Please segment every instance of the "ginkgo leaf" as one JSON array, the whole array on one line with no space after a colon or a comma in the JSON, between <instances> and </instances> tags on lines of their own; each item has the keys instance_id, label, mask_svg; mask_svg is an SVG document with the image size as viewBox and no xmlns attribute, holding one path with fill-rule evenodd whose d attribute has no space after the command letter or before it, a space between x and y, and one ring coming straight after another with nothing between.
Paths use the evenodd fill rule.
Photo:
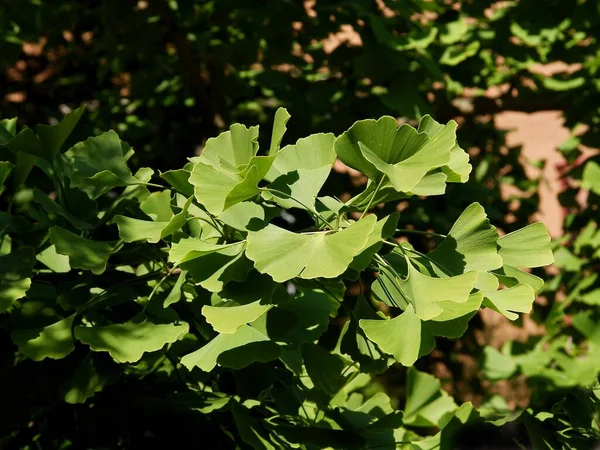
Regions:
<instances>
[{"instance_id":1,"label":"ginkgo leaf","mask_svg":"<svg viewBox=\"0 0 600 450\"><path fill-rule=\"evenodd\" d=\"M218 217L219 220L237 230L246 231L255 227L257 223L262 224L265 218L265 211L262 206L250 201L244 201L246 202L237 203L221 213Z\"/></svg>"},{"instance_id":2,"label":"ginkgo leaf","mask_svg":"<svg viewBox=\"0 0 600 450\"><path fill-rule=\"evenodd\" d=\"M45 358L56 359L62 359L75 349L71 332L71 326L74 318L74 314L55 323L42 328L34 329L22 329L13 331L11 338L19 348L20 352L26 356L36 361L40 361Z\"/></svg>"},{"instance_id":3,"label":"ginkgo leaf","mask_svg":"<svg viewBox=\"0 0 600 450\"><path fill-rule=\"evenodd\" d=\"M174 215L171 206L171 194L170 190L162 190L164 191L153 192L140 203L140 209L154 221L159 222L169 222Z\"/></svg>"},{"instance_id":4,"label":"ginkgo leaf","mask_svg":"<svg viewBox=\"0 0 600 450\"><path fill-rule=\"evenodd\" d=\"M259 127L255 126L248 128L240 124L232 124L229 131L221 133L218 137L208 139L202 151L199 161L205 162L218 168L221 160L233 169L238 168L249 163L251 158L255 156L258 150L258 133Z\"/></svg>"},{"instance_id":5,"label":"ginkgo leaf","mask_svg":"<svg viewBox=\"0 0 600 450\"><path fill-rule=\"evenodd\" d=\"M293 145L289 145L280 150L268 172L264 179L272 182L279 177L298 170L314 170L326 167L331 167L335 161L336 157L334 146L335 136L330 133L319 133L300 139Z\"/></svg>"},{"instance_id":6,"label":"ginkgo leaf","mask_svg":"<svg viewBox=\"0 0 600 450\"><path fill-rule=\"evenodd\" d=\"M72 187L88 188L92 198L96 198L115 187L140 184L142 182L133 176L125 161L122 143L115 131L110 131L91 138L77 144L62 155L64 159L62 166L69 175Z\"/></svg>"},{"instance_id":7,"label":"ginkgo leaf","mask_svg":"<svg viewBox=\"0 0 600 450\"><path fill-rule=\"evenodd\" d=\"M450 159L447 165L442 167L443 172L447 177L446 182L466 183L468 181L470 172L472 171L472 167L469 163L469 156L456 142L450 151ZM432 139L440 133L445 132L447 127L434 120L431 116L427 115L421 119L417 131L426 133ZM416 195L418 193L413 190Z\"/></svg>"},{"instance_id":8,"label":"ginkgo leaf","mask_svg":"<svg viewBox=\"0 0 600 450\"><path fill-rule=\"evenodd\" d=\"M297 208L307 209L309 211L315 211L315 201L330 172L331 166L324 166L317 169L311 170L299 169L280 176L267 186L263 192L262 197L269 201L274 201L286 209Z\"/></svg>"},{"instance_id":9,"label":"ginkgo leaf","mask_svg":"<svg viewBox=\"0 0 600 450\"><path fill-rule=\"evenodd\" d=\"M498 234L496 228L491 225L483 208L480 204L474 203L467 207L454 224L448 235L427 257L432 260L453 275L458 275L470 270L475 270L482 273L490 270L499 269L502 265L502 259L498 254L497 248Z\"/></svg>"},{"instance_id":10,"label":"ginkgo leaf","mask_svg":"<svg viewBox=\"0 0 600 450\"><path fill-rule=\"evenodd\" d=\"M190 162L185 165L182 169L171 170L160 174L161 179L162 178L180 193L187 197L193 196L194 188L189 182L190 175L194 165Z\"/></svg>"},{"instance_id":11,"label":"ginkgo leaf","mask_svg":"<svg viewBox=\"0 0 600 450\"><path fill-rule=\"evenodd\" d=\"M117 378L119 372L114 369L114 365L111 365L98 357L96 360L90 352L83 359L69 380L61 386L61 392L65 402L72 404L83 404L89 398L93 397L96 393L101 391L108 382L112 379Z\"/></svg>"},{"instance_id":12,"label":"ginkgo leaf","mask_svg":"<svg viewBox=\"0 0 600 450\"><path fill-rule=\"evenodd\" d=\"M179 263L180 268L187 271L196 283L200 284L204 288L212 292L218 292L222 290L224 285L231 281L244 281L253 264L245 257L244 251L246 247L245 241L232 244L220 245L207 244L197 240L186 240L185 243L180 242L171 252L175 257L187 252ZM193 243L201 242L203 244L191 250ZM181 248L185 245L185 250Z\"/></svg>"},{"instance_id":13,"label":"ginkgo leaf","mask_svg":"<svg viewBox=\"0 0 600 450\"><path fill-rule=\"evenodd\" d=\"M338 355L331 353L320 346L311 343L302 345L302 355L307 373L316 388L328 398L333 397L343 385L345 380L343 376L345 365L344 360Z\"/></svg>"},{"instance_id":14,"label":"ginkgo leaf","mask_svg":"<svg viewBox=\"0 0 600 450\"><path fill-rule=\"evenodd\" d=\"M413 365L420 355L427 354L433 350L435 343L433 336L423 331L421 319L415 313L411 304L403 313L395 318L387 320L377 320L363 319L359 321L360 326L364 331L367 337L376 344L384 352L393 356L395 360L403 365L408 367Z\"/></svg>"},{"instance_id":15,"label":"ginkgo leaf","mask_svg":"<svg viewBox=\"0 0 600 450\"><path fill-rule=\"evenodd\" d=\"M600 196L600 165L593 161L588 161L585 166L583 171L582 182L582 186Z\"/></svg>"},{"instance_id":16,"label":"ginkgo leaf","mask_svg":"<svg viewBox=\"0 0 600 450\"><path fill-rule=\"evenodd\" d=\"M368 216L338 232L324 232L299 234L288 231L271 224L257 232L249 232L247 240L248 244L246 252L248 258L254 262L255 267L259 272L269 274L276 282L283 282L296 277L307 279L320 277L325 278L333 278L339 276L347 269L353 258L363 250L368 240L369 234L374 228L376 221L376 216Z\"/></svg>"},{"instance_id":17,"label":"ginkgo leaf","mask_svg":"<svg viewBox=\"0 0 600 450\"><path fill-rule=\"evenodd\" d=\"M380 181L384 173L398 192L407 192L414 188L425 175L433 169L447 165L450 160L450 151L456 144L455 132L456 128L456 123L452 121L430 137L425 131L420 133L406 123L397 129L397 120L387 115L377 120L365 120L357 122L347 131L337 138L335 144L335 151L345 164L364 173L373 181Z\"/></svg>"},{"instance_id":18,"label":"ginkgo leaf","mask_svg":"<svg viewBox=\"0 0 600 450\"><path fill-rule=\"evenodd\" d=\"M444 194L446 189L446 183L449 182L447 175L442 172L432 172L427 174L420 180L418 184L414 186L408 194L423 196L431 196Z\"/></svg>"},{"instance_id":19,"label":"ginkgo leaf","mask_svg":"<svg viewBox=\"0 0 600 450\"><path fill-rule=\"evenodd\" d=\"M457 276L440 278L425 275L415 268L412 263L407 260L407 264L400 268L392 270L390 267L382 266L380 275L373 286L373 294L379 299L391 305L405 309L410 302L418 317L423 320L431 320L442 314L445 307L450 307L450 303L467 303L478 277L477 271L470 271ZM406 278L401 278L403 270L406 270Z\"/></svg>"},{"instance_id":20,"label":"ginkgo leaf","mask_svg":"<svg viewBox=\"0 0 600 450\"><path fill-rule=\"evenodd\" d=\"M231 301L219 306L203 306L202 313L208 323L210 323L215 331L226 334L233 334L243 325L253 322L272 308L273 304L264 303L260 300L243 305L236 304Z\"/></svg>"},{"instance_id":21,"label":"ginkgo leaf","mask_svg":"<svg viewBox=\"0 0 600 450\"><path fill-rule=\"evenodd\" d=\"M543 223L537 222L501 237L498 241L498 252L505 264L515 267L528 268L540 267L554 263L554 257L550 246L551 240L546 227Z\"/></svg>"},{"instance_id":22,"label":"ginkgo leaf","mask_svg":"<svg viewBox=\"0 0 600 450\"><path fill-rule=\"evenodd\" d=\"M191 371L195 366L206 372L212 371L217 364L220 356L228 351L238 348L243 348L253 343L270 342L269 338L252 327L248 325L243 325L233 334L220 334L213 339L206 345L192 353L185 355L181 360L182 365ZM271 359L270 355L261 355L256 352L250 352L253 353L247 356L249 360L263 361L262 356L270 357L267 361Z\"/></svg>"},{"instance_id":23,"label":"ginkgo leaf","mask_svg":"<svg viewBox=\"0 0 600 450\"><path fill-rule=\"evenodd\" d=\"M515 312L528 313L531 311L535 297L535 292L532 287L526 284L519 284L513 287L494 291L484 291L483 294L485 298L483 304L500 313L511 320L516 320L519 316Z\"/></svg>"},{"instance_id":24,"label":"ginkgo leaf","mask_svg":"<svg viewBox=\"0 0 600 450\"><path fill-rule=\"evenodd\" d=\"M65 255L57 254L55 245L51 245L45 249L37 254L36 259L53 271L57 273L68 273L71 269L69 262L69 257Z\"/></svg>"},{"instance_id":25,"label":"ginkgo leaf","mask_svg":"<svg viewBox=\"0 0 600 450\"><path fill-rule=\"evenodd\" d=\"M380 159L378 155L361 142L358 143L362 156L387 177L396 191L401 192L408 192L415 188L426 174L431 170L442 166L448 162L449 158L449 152L445 151L444 147L431 145L428 153L423 149L419 149L418 153L412 155L403 161L393 164L389 164ZM427 144L423 144L422 147L426 148ZM435 154L432 150L438 151Z\"/></svg>"},{"instance_id":26,"label":"ginkgo leaf","mask_svg":"<svg viewBox=\"0 0 600 450\"><path fill-rule=\"evenodd\" d=\"M144 353L160 350L165 345L176 341L189 332L189 326L186 322L172 323L154 323L146 318L142 321L132 321L124 323L90 327L80 326L75 326L75 337L84 344L89 345L92 351L101 352L108 352L118 363L132 363L140 360Z\"/></svg>"},{"instance_id":27,"label":"ginkgo leaf","mask_svg":"<svg viewBox=\"0 0 600 450\"><path fill-rule=\"evenodd\" d=\"M501 269L494 271L493 275L504 285L507 287L512 287L521 284L529 285L537 294L544 285L544 280L536 276L505 264ZM498 287L497 286L495 288L485 290L494 290Z\"/></svg>"},{"instance_id":28,"label":"ginkgo leaf","mask_svg":"<svg viewBox=\"0 0 600 450\"><path fill-rule=\"evenodd\" d=\"M201 162L196 163L192 169L189 181L194 187L194 196L211 214L218 215L235 204L251 198L260 192L259 183L264 177L276 156L260 156L252 157L246 166L239 170L228 171L223 168L220 160L212 165Z\"/></svg>"},{"instance_id":29,"label":"ginkgo leaf","mask_svg":"<svg viewBox=\"0 0 600 450\"><path fill-rule=\"evenodd\" d=\"M233 246L239 246L240 243L224 244L217 244L209 243L197 238L191 237L185 237L176 242L173 243L170 250L168 259L169 261L178 265L185 260L189 260Z\"/></svg>"},{"instance_id":30,"label":"ginkgo leaf","mask_svg":"<svg viewBox=\"0 0 600 450\"><path fill-rule=\"evenodd\" d=\"M166 308L172 304L176 303L181 299L182 293L182 287L186 280L187 271L181 271L173 287L170 292L165 299L163 303L163 307Z\"/></svg>"},{"instance_id":31,"label":"ginkgo leaf","mask_svg":"<svg viewBox=\"0 0 600 450\"><path fill-rule=\"evenodd\" d=\"M34 249L29 247L24 247L12 251L8 254L0 257L0 313L4 312L11 308L15 301L25 296L31 285L31 280L32 270L35 262L34 255Z\"/></svg>"},{"instance_id":32,"label":"ginkgo leaf","mask_svg":"<svg viewBox=\"0 0 600 450\"><path fill-rule=\"evenodd\" d=\"M8 143L8 147L15 152L24 152L44 159L51 162L59 152L62 146L78 122L85 108L83 106L65 115L62 121L54 125L45 125L41 124L37 126L37 136L30 128L25 128Z\"/></svg>"},{"instance_id":33,"label":"ginkgo leaf","mask_svg":"<svg viewBox=\"0 0 600 450\"><path fill-rule=\"evenodd\" d=\"M108 259L114 249L108 242L98 241L94 241L83 238L69 231L59 227L52 227L50 230L50 239L58 254L69 256L69 263L72 268L78 268L86 270L91 270L94 274L99 275L105 271Z\"/></svg>"},{"instance_id":34,"label":"ginkgo leaf","mask_svg":"<svg viewBox=\"0 0 600 450\"><path fill-rule=\"evenodd\" d=\"M0 284L0 313L7 311L14 303L17 300L25 296L31 285L31 278L25 278L25 279L14 281L2 281Z\"/></svg>"},{"instance_id":35,"label":"ginkgo leaf","mask_svg":"<svg viewBox=\"0 0 600 450\"><path fill-rule=\"evenodd\" d=\"M90 224L81 220L69 212L37 188L33 189L33 199L42 206L45 211L52 214L62 216L75 227L82 230L88 230L94 227Z\"/></svg>"},{"instance_id":36,"label":"ginkgo leaf","mask_svg":"<svg viewBox=\"0 0 600 450\"><path fill-rule=\"evenodd\" d=\"M458 407L451 397L442 389L440 381L432 375L410 368L408 371L406 387L406 401L404 409L404 423L409 424L412 426L440 427L442 417L448 413L456 411Z\"/></svg>"},{"instance_id":37,"label":"ginkgo leaf","mask_svg":"<svg viewBox=\"0 0 600 450\"><path fill-rule=\"evenodd\" d=\"M11 163L7 161L1 161L0 164L0 195L4 190L5 186L4 185L10 174L15 166Z\"/></svg>"},{"instance_id":38,"label":"ginkgo leaf","mask_svg":"<svg viewBox=\"0 0 600 450\"><path fill-rule=\"evenodd\" d=\"M365 269L371 261L373 255L379 251L384 241L395 233L399 218L399 213L397 212L383 218L376 223L369 235L363 251L359 255L355 256L349 267L359 272Z\"/></svg>"},{"instance_id":39,"label":"ginkgo leaf","mask_svg":"<svg viewBox=\"0 0 600 450\"><path fill-rule=\"evenodd\" d=\"M274 122L271 139L271 143L268 155L274 155L279 151L282 139L285 133L286 129L286 125L291 116L285 108L281 107L275 112Z\"/></svg>"},{"instance_id":40,"label":"ginkgo leaf","mask_svg":"<svg viewBox=\"0 0 600 450\"><path fill-rule=\"evenodd\" d=\"M165 209L159 209L151 196L146 200L150 200L154 203L145 203L146 209L155 217L159 219L165 219L169 217L168 221L156 221L156 222L141 220L119 215L114 219L118 227L120 238L125 242L132 242L145 240L151 243L156 243L170 235L181 229L186 222L187 210L192 201L191 197L187 200L181 212L174 215L169 206L170 215Z\"/></svg>"},{"instance_id":41,"label":"ginkgo leaf","mask_svg":"<svg viewBox=\"0 0 600 450\"><path fill-rule=\"evenodd\" d=\"M431 319L433 322L448 322L466 316L479 310L480 307L483 301L483 294L480 292L476 292L471 294L466 302L438 301L436 304L444 310L439 315Z\"/></svg>"}]
</instances>

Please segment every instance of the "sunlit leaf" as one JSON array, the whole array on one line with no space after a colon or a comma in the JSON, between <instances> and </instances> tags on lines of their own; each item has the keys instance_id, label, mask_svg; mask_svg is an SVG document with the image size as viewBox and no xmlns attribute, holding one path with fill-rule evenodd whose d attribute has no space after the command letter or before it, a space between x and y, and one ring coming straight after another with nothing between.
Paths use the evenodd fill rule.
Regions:
<instances>
[{"instance_id":1,"label":"sunlit leaf","mask_svg":"<svg viewBox=\"0 0 600 450\"><path fill-rule=\"evenodd\" d=\"M12 339L19 348L19 351L29 358L39 362L45 358L56 359L61 359L70 353L75 349L71 332L71 327L73 320L74 314L53 324L39 329L22 329L13 331L11 335Z\"/></svg>"},{"instance_id":2,"label":"sunlit leaf","mask_svg":"<svg viewBox=\"0 0 600 450\"><path fill-rule=\"evenodd\" d=\"M84 344L89 345L91 350L97 352L108 352L117 362L124 363L138 362L144 353L158 351L167 344L175 342L187 333L190 328L186 322L174 323L154 323L147 319L142 321L131 321L125 323L91 327L81 326L75 327L75 337Z\"/></svg>"},{"instance_id":3,"label":"sunlit leaf","mask_svg":"<svg viewBox=\"0 0 600 450\"><path fill-rule=\"evenodd\" d=\"M516 267L529 268L545 266L553 263L554 259L550 245L551 239L545 226L542 222L537 222L514 232L508 234L498 239L498 252L505 264Z\"/></svg>"},{"instance_id":4,"label":"sunlit leaf","mask_svg":"<svg viewBox=\"0 0 600 450\"><path fill-rule=\"evenodd\" d=\"M271 275L276 282L283 282L297 277L308 279L320 277L327 278L334 278L341 274L347 269L353 258L363 250L368 240L369 235L376 223L376 217L369 216L336 233L326 232L299 234L293 233L271 224L257 232L249 232L248 237L247 257L255 262L255 267L259 272Z\"/></svg>"}]
</instances>

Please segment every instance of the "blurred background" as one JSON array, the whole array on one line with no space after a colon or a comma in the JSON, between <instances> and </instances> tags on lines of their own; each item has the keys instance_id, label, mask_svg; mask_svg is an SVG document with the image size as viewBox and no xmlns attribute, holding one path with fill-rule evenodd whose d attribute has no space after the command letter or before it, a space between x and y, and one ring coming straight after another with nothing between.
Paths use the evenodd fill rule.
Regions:
<instances>
[{"instance_id":1,"label":"blurred background","mask_svg":"<svg viewBox=\"0 0 600 450\"><path fill-rule=\"evenodd\" d=\"M569 336L571 348L560 343L556 351L575 360L595 345L573 318L584 313L595 319L600 308L600 283L594 278L600 267L600 235L596 227L600 189L599 125L600 121L600 6L596 0L520 0L516 1L454 0L280 0L276 2L253 0L125 0L56 1L3 0L0 17L0 117L18 117L20 124L55 123L63 114L85 103L87 110L72 140L113 129L136 150L134 165L166 170L183 166L187 158L199 153L205 141L237 122L269 130L276 108L284 105L292 115L283 144L318 131L341 133L357 120L388 115L413 124L426 113L443 122L453 119L459 123L458 142L472 157L473 171L468 185L448 186L447 195L399 203L401 226L446 233L464 208L475 200L484 206L492 222L505 234L535 220L544 220L555 240L556 266L541 274L548 282L532 313L515 324L490 311L483 311L463 340L442 342L432 355L418 362L419 368L435 373L458 400L476 402L493 393L501 394L510 407L546 402L542 386L568 388L582 380L564 373L570 363L548 353L531 376L516 357L536 350L542 336ZM344 200L358 193L367 181L339 162L326 190ZM404 372L399 371L381 382L401 395ZM557 313L554 305L566 299L568 304ZM599 362L586 370L599 372Z\"/></svg>"}]
</instances>

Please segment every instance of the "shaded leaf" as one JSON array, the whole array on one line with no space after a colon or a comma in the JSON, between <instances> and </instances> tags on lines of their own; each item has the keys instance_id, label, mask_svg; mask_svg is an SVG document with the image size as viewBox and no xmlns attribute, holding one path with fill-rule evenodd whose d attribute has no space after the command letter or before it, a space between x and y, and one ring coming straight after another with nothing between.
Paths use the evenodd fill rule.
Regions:
<instances>
[{"instance_id":1,"label":"shaded leaf","mask_svg":"<svg viewBox=\"0 0 600 450\"><path fill-rule=\"evenodd\" d=\"M78 268L91 271L97 275L101 274L106 270L107 261L114 248L107 242L88 240L60 227L52 227L50 230L50 239L58 254L69 256L69 263L72 268Z\"/></svg>"}]
</instances>

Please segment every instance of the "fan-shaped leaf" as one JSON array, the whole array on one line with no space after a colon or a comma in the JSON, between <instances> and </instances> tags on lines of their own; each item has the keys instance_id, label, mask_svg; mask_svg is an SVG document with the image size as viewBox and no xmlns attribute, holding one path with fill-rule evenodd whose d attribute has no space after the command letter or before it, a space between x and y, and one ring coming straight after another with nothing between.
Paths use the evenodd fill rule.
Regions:
<instances>
[{"instance_id":1,"label":"fan-shaped leaf","mask_svg":"<svg viewBox=\"0 0 600 450\"><path fill-rule=\"evenodd\" d=\"M71 327L73 320L74 314L51 325L41 328L28 330L28 329L15 330L11 335L12 339L19 348L20 352L26 356L36 361L40 361L45 358L56 359L62 359L74 350L74 346L71 331Z\"/></svg>"},{"instance_id":2,"label":"fan-shaped leaf","mask_svg":"<svg viewBox=\"0 0 600 450\"><path fill-rule=\"evenodd\" d=\"M395 318L387 320L374 320L364 319L359 322L360 326L364 331L367 337L376 344L384 352L393 356L395 360L405 366L412 366L419 356L430 353L433 349L435 345L435 341L432 335L423 330L421 320L415 313L411 304L403 313Z\"/></svg>"},{"instance_id":3,"label":"fan-shaped leaf","mask_svg":"<svg viewBox=\"0 0 600 450\"><path fill-rule=\"evenodd\" d=\"M342 274L348 267L354 257L362 251L367 243L369 234L374 228L376 221L375 216L369 216L338 232L323 232L307 234L299 234L288 231L271 224L257 232L249 232L248 237L247 257L255 263L256 268L259 272L269 274L276 282L283 282L296 277L307 279L320 277L325 278L334 278Z\"/></svg>"},{"instance_id":4,"label":"fan-shaped leaf","mask_svg":"<svg viewBox=\"0 0 600 450\"><path fill-rule=\"evenodd\" d=\"M147 319L140 322L132 321L121 324L89 327L79 326L75 327L75 337L83 343L90 346L92 351L101 352L108 352L116 361L122 363L139 361L144 353L160 350L166 344L175 342L183 336L188 333L189 327L186 322L164 324L160 323L154 323Z\"/></svg>"},{"instance_id":5,"label":"fan-shaped leaf","mask_svg":"<svg viewBox=\"0 0 600 450\"><path fill-rule=\"evenodd\" d=\"M554 263L554 257L550 245L551 239L544 224L539 221L514 232L508 234L498 239L498 252L506 265L516 267L531 268L544 266Z\"/></svg>"},{"instance_id":6,"label":"fan-shaped leaf","mask_svg":"<svg viewBox=\"0 0 600 450\"><path fill-rule=\"evenodd\" d=\"M58 254L69 256L69 263L72 268L78 268L86 270L90 270L95 274L100 274L105 271L108 259L114 249L108 242L94 241L83 238L69 231L59 227L52 227L50 230L50 240L55 247Z\"/></svg>"}]
</instances>

